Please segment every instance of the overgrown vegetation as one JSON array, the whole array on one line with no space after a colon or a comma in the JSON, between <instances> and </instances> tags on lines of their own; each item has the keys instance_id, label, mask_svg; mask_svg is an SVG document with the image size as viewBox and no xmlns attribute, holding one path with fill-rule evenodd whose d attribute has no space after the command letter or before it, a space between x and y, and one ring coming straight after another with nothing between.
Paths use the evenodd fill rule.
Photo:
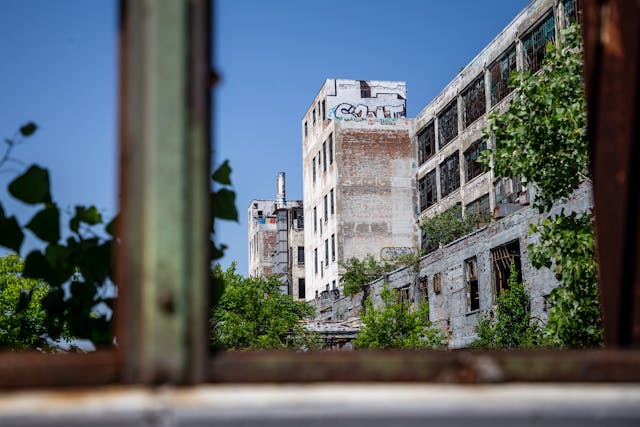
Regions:
<instances>
[{"instance_id":1,"label":"overgrown vegetation","mask_svg":"<svg viewBox=\"0 0 640 427\"><path fill-rule=\"evenodd\" d=\"M518 273L513 261L510 267L509 288L502 291L499 296L496 310L493 317L487 314L480 318L477 327L478 338L471 347L492 348L528 348L538 346L541 340L539 327L535 319L531 319L530 308L530 297L523 284L517 282Z\"/></svg>"},{"instance_id":2,"label":"overgrown vegetation","mask_svg":"<svg viewBox=\"0 0 640 427\"><path fill-rule=\"evenodd\" d=\"M343 280L343 291L345 295L350 296L364 290L369 283L381 277L385 274L404 266L411 266L417 270L421 253L408 253L396 257L391 261L378 260L370 254L362 259L353 257L340 264L345 270L342 276Z\"/></svg>"},{"instance_id":3,"label":"overgrown vegetation","mask_svg":"<svg viewBox=\"0 0 640 427\"><path fill-rule=\"evenodd\" d=\"M356 348L395 349L443 348L446 339L444 333L429 321L429 306L426 300L420 303L417 309L412 311L409 304L399 302L396 292L385 286L381 293L381 305L375 307L370 298L366 301L363 314L361 316L362 326L354 342Z\"/></svg>"},{"instance_id":4,"label":"overgrown vegetation","mask_svg":"<svg viewBox=\"0 0 640 427\"><path fill-rule=\"evenodd\" d=\"M212 335L212 344L216 347L239 350L246 349L300 349L319 348L321 344L320 337L304 328L299 321L313 316L314 308L304 301L294 301L292 296L283 294L279 291L280 281L273 276L268 279L250 277L246 278L235 272L235 263L224 271L219 264L214 269L213 274L224 287L221 298L213 310L211 319Z\"/></svg>"},{"instance_id":5,"label":"overgrown vegetation","mask_svg":"<svg viewBox=\"0 0 640 427\"><path fill-rule=\"evenodd\" d=\"M436 249L441 245L445 245L454 241L476 230L478 225L490 222L491 218L490 214L471 213L467 212L463 218L461 205L456 205L451 208L430 218L424 219L420 226L427 237L427 241L426 252L430 252Z\"/></svg>"},{"instance_id":6,"label":"overgrown vegetation","mask_svg":"<svg viewBox=\"0 0 640 427\"><path fill-rule=\"evenodd\" d=\"M489 125L485 132L485 138L495 137L496 149L483 152L481 159L487 166L492 162L496 176L521 176L526 183L534 184L536 191L534 206L542 213L549 213L555 203L565 201L582 181L589 180L589 156L586 135L586 114L582 70L580 30L574 25L562 31L563 42L558 47L548 44L541 72L534 74L526 71L514 73L509 81L516 89L516 94L505 113L495 112L489 116ZM540 234L540 244L528 246L532 263L538 268L544 266L555 269L560 284L549 296L550 314L544 333L554 345L562 347L593 347L602 344L602 335L596 276L595 248L591 213L575 214L561 213L546 219L531 228L531 234Z\"/></svg>"}]
</instances>

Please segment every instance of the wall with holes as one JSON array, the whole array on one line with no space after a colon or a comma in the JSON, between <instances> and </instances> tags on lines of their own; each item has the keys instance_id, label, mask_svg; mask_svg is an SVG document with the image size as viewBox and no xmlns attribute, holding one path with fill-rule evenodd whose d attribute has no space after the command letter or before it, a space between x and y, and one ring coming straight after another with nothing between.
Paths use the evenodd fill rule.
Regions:
<instances>
[{"instance_id":1,"label":"wall with holes","mask_svg":"<svg viewBox=\"0 0 640 427\"><path fill-rule=\"evenodd\" d=\"M415 304L427 297L430 305L430 318L448 334L450 348L466 347L476 339L475 329L479 317L493 310L496 303L496 282L493 272L493 266L500 247L518 241L522 278L530 297L532 316L544 321L548 318L544 299L558 283L551 271L547 268L535 269L528 260L527 245L537 242L537 235L528 235L529 227L543 218L536 209L526 206L475 232L434 251L421 259L419 268L407 267L395 271L371 283L368 292L376 303L379 299L380 291L386 283L390 288L398 289L410 285L410 300ZM319 320L341 320L359 315L365 295L361 293L350 297L341 297L335 293L315 300ZM566 213L590 210L593 205L590 184L583 184L567 203L555 207L550 214L558 214L562 208ZM477 270L474 274L477 285L478 310L473 308L471 300L474 296L469 286L469 274L466 261L475 257ZM434 276L440 276L439 290L434 284Z\"/></svg>"}]
</instances>

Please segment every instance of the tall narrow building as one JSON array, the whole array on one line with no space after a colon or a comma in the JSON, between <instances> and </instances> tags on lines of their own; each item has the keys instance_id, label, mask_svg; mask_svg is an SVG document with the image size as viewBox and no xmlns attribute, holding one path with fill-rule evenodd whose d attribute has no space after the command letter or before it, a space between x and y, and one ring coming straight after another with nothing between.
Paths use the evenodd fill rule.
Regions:
<instances>
[{"instance_id":1,"label":"tall narrow building","mask_svg":"<svg viewBox=\"0 0 640 427\"><path fill-rule=\"evenodd\" d=\"M303 173L305 223L305 258L306 298L311 299L326 291L338 289L343 271L340 263L351 257L362 258L369 254L379 259L385 252L414 250L418 246L416 218L417 209L415 149L411 141L414 121L406 118L406 86L404 82L327 79L302 119Z\"/></svg>"},{"instance_id":2,"label":"tall narrow building","mask_svg":"<svg viewBox=\"0 0 640 427\"><path fill-rule=\"evenodd\" d=\"M255 277L262 277L277 276L281 282L281 293L292 295L296 299L304 299L305 297L303 208L300 200L287 201L285 194L285 172L279 172L277 179L277 196L275 200L253 200L250 204L248 210L248 249L249 275Z\"/></svg>"}]
</instances>

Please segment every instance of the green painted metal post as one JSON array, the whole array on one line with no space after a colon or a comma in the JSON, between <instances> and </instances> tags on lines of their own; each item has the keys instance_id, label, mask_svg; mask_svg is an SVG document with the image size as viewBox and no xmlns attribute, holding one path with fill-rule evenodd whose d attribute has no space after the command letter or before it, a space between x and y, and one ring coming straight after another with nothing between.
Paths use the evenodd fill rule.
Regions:
<instances>
[{"instance_id":1,"label":"green painted metal post","mask_svg":"<svg viewBox=\"0 0 640 427\"><path fill-rule=\"evenodd\" d=\"M121 218L119 229L122 244L117 256L121 294L117 335L123 338L121 352L125 381L148 383L192 383L204 379L207 342L207 291L209 260L209 216L208 205L210 158L210 99L209 92L210 48L210 5L208 0L121 0L120 90Z\"/></svg>"}]
</instances>

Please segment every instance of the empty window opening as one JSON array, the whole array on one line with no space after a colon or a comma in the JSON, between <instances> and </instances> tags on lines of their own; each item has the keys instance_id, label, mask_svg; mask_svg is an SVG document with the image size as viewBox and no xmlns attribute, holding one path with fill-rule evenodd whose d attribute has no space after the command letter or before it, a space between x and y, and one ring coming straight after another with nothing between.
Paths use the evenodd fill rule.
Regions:
<instances>
[{"instance_id":1,"label":"empty window opening","mask_svg":"<svg viewBox=\"0 0 640 427\"><path fill-rule=\"evenodd\" d=\"M321 109L322 119L323 121L326 120L326 101L323 99L321 103Z\"/></svg>"},{"instance_id":2,"label":"empty window opening","mask_svg":"<svg viewBox=\"0 0 640 427\"><path fill-rule=\"evenodd\" d=\"M438 131L439 135L438 142L439 150L456 137L458 133L458 123L457 100L453 100L438 116Z\"/></svg>"},{"instance_id":3,"label":"empty window opening","mask_svg":"<svg viewBox=\"0 0 640 427\"><path fill-rule=\"evenodd\" d=\"M455 153L445 159L440 165L440 174L441 196L444 197L452 193L452 192L460 187L459 156L457 150Z\"/></svg>"},{"instance_id":4,"label":"empty window opening","mask_svg":"<svg viewBox=\"0 0 640 427\"><path fill-rule=\"evenodd\" d=\"M328 197L329 196L325 195L323 201L324 199L324 220L326 223L328 216Z\"/></svg>"},{"instance_id":5,"label":"empty window opening","mask_svg":"<svg viewBox=\"0 0 640 427\"><path fill-rule=\"evenodd\" d=\"M517 203L519 199L519 194L522 190L522 185L520 181L519 177L509 178L503 178L505 177L497 179L494 183L495 205L506 203Z\"/></svg>"},{"instance_id":6,"label":"empty window opening","mask_svg":"<svg viewBox=\"0 0 640 427\"><path fill-rule=\"evenodd\" d=\"M328 239L325 239L324 243L325 253L325 265L328 266L329 264L329 248Z\"/></svg>"},{"instance_id":7,"label":"empty window opening","mask_svg":"<svg viewBox=\"0 0 640 427\"><path fill-rule=\"evenodd\" d=\"M435 273L432 280L432 285L434 294L440 294L441 292L441 274L439 273Z\"/></svg>"},{"instance_id":8,"label":"empty window opening","mask_svg":"<svg viewBox=\"0 0 640 427\"><path fill-rule=\"evenodd\" d=\"M420 207L420 211L422 211L433 205L437 202L436 172L435 169L426 174L426 175L419 180Z\"/></svg>"},{"instance_id":9,"label":"empty window opening","mask_svg":"<svg viewBox=\"0 0 640 427\"><path fill-rule=\"evenodd\" d=\"M515 266L518 275L517 279L520 284L522 282L521 261L519 242L517 239L511 242L495 248L491 250L493 283L496 297L501 293L501 291L509 288L510 268L511 263L513 262Z\"/></svg>"},{"instance_id":10,"label":"empty window opening","mask_svg":"<svg viewBox=\"0 0 640 427\"><path fill-rule=\"evenodd\" d=\"M335 261L336 257L335 240L335 234L332 234L331 237L331 257L332 261Z\"/></svg>"},{"instance_id":11,"label":"empty window opening","mask_svg":"<svg viewBox=\"0 0 640 427\"><path fill-rule=\"evenodd\" d=\"M435 127L433 121L425 127L419 132L417 136L418 142L418 152L419 164L423 163L434 155L436 150L435 143Z\"/></svg>"},{"instance_id":12,"label":"empty window opening","mask_svg":"<svg viewBox=\"0 0 640 427\"><path fill-rule=\"evenodd\" d=\"M303 278L298 278L298 298L303 299L304 299L306 295L305 294L306 287L305 284L305 279Z\"/></svg>"},{"instance_id":13,"label":"empty window opening","mask_svg":"<svg viewBox=\"0 0 640 427\"><path fill-rule=\"evenodd\" d=\"M333 162L333 139L332 134L330 134L328 139L329 153L329 164L332 164Z\"/></svg>"},{"instance_id":14,"label":"empty window opening","mask_svg":"<svg viewBox=\"0 0 640 427\"><path fill-rule=\"evenodd\" d=\"M472 258L465 260L465 276L466 280L467 302L469 311L479 310L480 304L478 282L478 278L477 261L476 257L472 257Z\"/></svg>"},{"instance_id":15,"label":"empty window opening","mask_svg":"<svg viewBox=\"0 0 640 427\"><path fill-rule=\"evenodd\" d=\"M327 170L327 146L326 142L327 141L323 142L322 150L323 158L323 171L326 172Z\"/></svg>"},{"instance_id":16,"label":"empty window opening","mask_svg":"<svg viewBox=\"0 0 640 427\"><path fill-rule=\"evenodd\" d=\"M312 176L313 184L317 183L316 182L316 158L314 157L312 161Z\"/></svg>"},{"instance_id":17,"label":"empty window opening","mask_svg":"<svg viewBox=\"0 0 640 427\"><path fill-rule=\"evenodd\" d=\"M316 120L316 111L314 107L312 114L312 122L315 126Z\"/></svg>"},{"instance_id":18,"label":"empty window opening","mask_svg":"<svg viewBox=\"0 0 640 427\"><path fill-rule=\"evenodd\" d=\"M330 191L330 211L331 215L333 215L335 211L334 192L334 191L332 188Z\"/></svg>"},{"instance_id":19,"label":"empty window opening","mask_svg":"<svg viewBox=\"0 0 640 427\"><path fill-rule=\"evenodd\" d=\"M465 206L465 215L478 215L485 216L490 214L489 194L488 193L475 200Z\"/></svg>"},{"instance_id":20,"label":"empty window opening","mask_svg":"<svg viewBox=\"0 0 640 427\"><path fill-rule=\"evenodd\" d=\"M318 252L316 247L314 250L314 274L317 274L318 272Z\"/></svg>"},{"instance_id":21,"label":"empty window opening","mask_svg":"<svg viewBox=\"0 0 640 427\"><path fill-rule=\"evenodd\" d=\"M487 146L486 141L478 140L471 144L469 148L464 152L466 175L466 182L470 181L484 172L484 167L478 160L480 153L485 150Z\"/></svg>"},{"instance_id":22,"label":"empty window opening","mask_svg":"<svg viewBox=\"0 0 640 427\"><path fill-rule=\"evenodd\" d=\"M410 298L410 285L407 285L397 289L397 299L398 303L404 305L408 305L411 303Z\"/></svg>"},{"instance_id":23,"label":"empty window opening","mask_svg":"<svg viewBox=\"0 0 640 427\"><path fill-rule=\"evenodd\" d=\"M510 93L513 88L508 84L511 73L516 71L516 53L515 46L508 51L497 61L489 67L490 77L491 106L494 106L508 94Z\"/></svg>"},{"instance_id":24,"label":"empty window opening","mask_svg":"<svg viewBox=\"0 0 640 427\"><path fill-rule=\"evenodd\" d=\"M306 120L304 123L304 134L305 138L307 137L308 133L308 128Z\"/></svg>"},{"instance_id":25,"label":"empty window opening","mask_svg":"<svg viewBox=\"0 0 640 427\"><path fill-rule=\"evenodd\" d=\"M484 79L484 74L480 74L462 94L461 98L462 104L462 126L464 129L484 114L486 109L486 103Z\"/></svg>"},{"instance_id":26,"label":"empty window opening","mask_svg":"<svg viewBox=\"0 0 640 427\"><path fill-rule=\"evenodd\" d=\"M548 43L553 41L555 34L554 17L553 12L550 12L537 27L528 34L523 40L524 62L525 60L524 68L532 72L535 72L540 69L541 64L546 52L546 46Z\"/></svg>"},{"instance_id":27,"label":"empty window opening","mask_svg":"<svg viewBox=\"0 0 640 427\"><path fill-rule=\"evenodd\" d=\"M317 209L315 206L313 209L313 217L314 229L314 233L318 232L317 231Z\"/></svg>"},{"instance_id":28,"label":"empty window opening","mask_svg":"<svg viewBox=\"0 0 640 427\"><path fill-rule=\"evenodd\" d=\"M365 81L364 80L360 80L359 82L360 84L361 98L370 98L371 96L371 88L369 84Z\"/></svg>"},{"instance_id":29,"label":"empty window opening","mask_svg":"<svg viewBox=\"0 0 640 427\"><path fill-rule=\"evenodd\" d=\"M304 257L304 246L298 246L297 249L297 260L299 265L304 265L305 260Z\"/></svg>"}]
</instances>

